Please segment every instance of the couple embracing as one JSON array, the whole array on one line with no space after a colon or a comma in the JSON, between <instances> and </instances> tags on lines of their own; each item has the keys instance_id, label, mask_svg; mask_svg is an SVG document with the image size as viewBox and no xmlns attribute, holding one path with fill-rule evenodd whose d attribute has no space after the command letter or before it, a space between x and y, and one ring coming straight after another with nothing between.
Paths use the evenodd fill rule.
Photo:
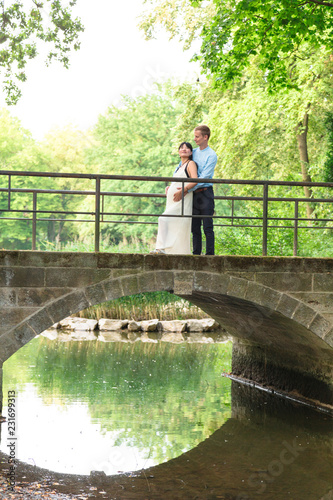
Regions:
<instances>
[{"instance_id":1,"label":"couple embracing","mask_svg":"<svg viewBox=\"0 0 333 500\"><path fill-rule=\"evenodd\" d=\"M193 150L190 143L183 142L179 147L180 162L173 175L175 179L166 190L167 198L166 209L158 222L158 233L156 243L156 250L150 253L181 254L191 254L190 234L192 230L193 240L193 255L201 255L202 249L202 237L201 228L202 222L206 240L206 255L214 255L214 232L213 228L214 200L213 187L211 183L200 183L190 182L184 184L184 200L182 200L182 184L176 178L193 178L212 179L217 161L217 155L208 145L211 130L205 125L200 125L194 129L194 140L198 147ZM192 217L191 215L207 217ZM178 215L183 217L174 217Z\"/></svg>"}]
</instances>

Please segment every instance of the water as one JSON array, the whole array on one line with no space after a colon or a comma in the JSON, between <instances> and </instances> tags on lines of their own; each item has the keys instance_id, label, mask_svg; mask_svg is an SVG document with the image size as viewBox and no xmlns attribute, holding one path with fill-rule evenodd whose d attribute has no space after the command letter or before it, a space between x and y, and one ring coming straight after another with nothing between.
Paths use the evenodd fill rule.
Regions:
<instances>
[{"instance_id":1,"label":"water","mask_svg":"<svg viewBox=\"0 0 333 500\"><path fill-rule=\"evenodd\" d=\"M332 498L332 421L327 414L235 382L221 375L230 370L231 343L195 344L101 342L95 340L83 342L61 342L38 337L19 351L4 364L4 404L8 390L15 390L17 395L18 460L54 471L53 481L63 477L69 491L73 491L73 479L62 474L82 474L88 476L80 491L104 491L91 498L175 499L282 500L328 500ZM2 423L1 451L6 453L7 427ZM106 474L102 482L95 483L90 471L99 471ZM6 405L2 414L8 414Z\"/></svg>"},{"instance_id":2,"label":"water","mask_svg":"<svg viewBox=\"0 0 333 500\"><path fill-rule=\"evenodd\" d=\"M230 368L230 344L215 344L211 346L202 344L132 343L76 342L51 341L40 335L17 353L4 364L4 395L10 390L15 390L17 397L17 425L19 436L17 458L22 461L58 472L82 474L89 474L92 470L103 471L109 475L150 467L171 459L194 447L216 430L231 416L230 380L221 376L221 372ZM0 449L5 452L7 437L5 428ZM217 412L217 407L223 407L223 411ZM3 414L8 414L5 406Z\"/></svg>"}]
</instances>

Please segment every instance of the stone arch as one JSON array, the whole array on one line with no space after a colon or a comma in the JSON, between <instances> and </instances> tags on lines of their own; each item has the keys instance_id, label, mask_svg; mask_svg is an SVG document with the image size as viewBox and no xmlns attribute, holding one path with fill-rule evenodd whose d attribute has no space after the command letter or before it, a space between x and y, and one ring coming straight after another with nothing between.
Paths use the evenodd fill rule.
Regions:
<instances>
[{"instance_id":1,"label":"stone arch","mask_svg":"<svg viewBox=\"0 0 333 500\"><path fill-rule=\"evenodd\" d=\"M331 390L332 348L329 344L331 325L324 317L303 302L285 292L275 290L260 283L230 274L200 270L150 269L144 270L140 269L119 269L109 277L80 288L67 289L65 294L48 302L1 338L2 353L2 362L37 335L55 323L87 307L118 298L143 292L168 291L189 300L209 314L228 331L234 339L233 372L249 379L290 390L296 389L305 396L315 398L317 390L315 380L321 384L320 391L327 403L331 398Z\"/></svg>"},{"instance_id":2,"label":"stone arch","mask_svg":"<svg viewBox=\"0 0 333 500\"><path fill-rule=\"evenodd\" d=\"M327 333L331 327L330 323L321 315L301 301L286 293L280 292L259 283L230 275L201 271L154 270L150 271L131 270L130 272L122 271L118 275L79 289L66 290L64 295L50 302L8 332L6 339L12 347L10 355L37 335L57 322L90 306L122 297L145 292L166 291L174 293L191 301L210 314L223 325L223 318L215 312L219 310L220 303L228 299L228 303L247 304L249 319L248 323L243 321L236 322L237 327L247 327L247 333L240 334L240 338L249 336L249 331L262 324L263 320L273 314L277 313L286 318L305 328L319 338L324 340ZM333 347L333 341L327 337L326 342ZM232 333L237 337L235 329ZM253 306L250 311L249 304Z\"/></svg>"}]
</instances>

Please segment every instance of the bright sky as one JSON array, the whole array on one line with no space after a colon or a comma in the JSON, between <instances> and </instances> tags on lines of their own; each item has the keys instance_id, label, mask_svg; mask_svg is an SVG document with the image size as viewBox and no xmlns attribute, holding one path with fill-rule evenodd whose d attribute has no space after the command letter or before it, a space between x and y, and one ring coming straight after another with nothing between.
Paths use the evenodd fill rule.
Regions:
<instances>
[{"instance_id":1,"label":"bright sky","mask_svg":"<svg viewBox=\"0 0 333 500\"><path fill-rule=\"evenodd\" d=\"M85 31L81 36L81 50L71 54L71 64L68 71L59 64L55 63L48 67L44 65L45 57L39 56L38 60L30 61L27 73L28 81L22 85L23 96L17 105L9 107L10 112L21 120L23 126L31 131L36 139L40 139L53 127L62 127L70 123L76 125L81 129L89 128L96 123L98 115L105 112L108 106L118 103L122 93L135 97L151 91L153 82L173 77L177 79L189 79L195 81L199 73L198 65L189 61L194 51L183 52L181 45L174 41L170 42L167 35L161 34L157 40L145 41L143 35L137 27L138 21L137 16L147 8L141 0L127 0L120 2L112 2L108 0L78 0L76 11L85 26ZM5 106L3 95L0 100L0 105Z\"/></svg>"}]
</instances>

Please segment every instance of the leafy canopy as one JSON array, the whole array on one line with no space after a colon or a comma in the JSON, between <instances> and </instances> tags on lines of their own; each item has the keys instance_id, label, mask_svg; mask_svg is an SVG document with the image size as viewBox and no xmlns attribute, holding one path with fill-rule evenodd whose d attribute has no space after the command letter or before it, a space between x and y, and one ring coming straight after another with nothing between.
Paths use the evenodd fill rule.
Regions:
<instances>
[{"instance_id":1,"label":"leafy canopy","mask_svg":"<svg viewBox=\"0 0 333 500\"><path fill-rule=\"evenodd\" d=\"M257 56L260 69L264 71L270 90L274 91L280 88L297 88L294 79L294 70L298 60L308 57L301 49L305 45L309 47L310 53L320 47L333 49L333 2L316 0L230 0L221 2L214 0L216 11L209 24L205 25L201 33L202 40L201 55L197 56L205 73L213 75L218 86L226 87L236 79L240 78L244 70L250 63L253 56ZM192 0L192 5L199 5L202 0Z\"/></svg>"},{"instance_id":2,"label":"leafy canopy","mask_svg":"<svg viewBox=\"0 0 333 500\"><path fill-rule=\"evenodd\" d=\"M68 54L71 49L78 50L80 46L78 40L79 34L84 29L79 18L73 18L72 9L75 5L77 0L46 0L39 2L35 0L16 0L8 1L0 0L0 71L4 93L8 104L16 104L21 95L18 84L27 80L25 69L28 60L35 58L38 54L37 43L42 42L48 47L47 64L54 60L58 60L67 68L69 64Z\"/></svg>"}]
</instances>

